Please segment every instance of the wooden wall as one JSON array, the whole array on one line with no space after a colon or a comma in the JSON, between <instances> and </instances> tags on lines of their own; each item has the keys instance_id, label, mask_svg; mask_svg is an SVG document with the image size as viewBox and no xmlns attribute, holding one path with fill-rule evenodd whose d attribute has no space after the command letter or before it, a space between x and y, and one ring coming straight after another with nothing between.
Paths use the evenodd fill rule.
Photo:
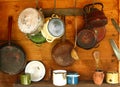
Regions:
<instances>
[{"instance_id":1,"label":"wooden wall","mask_svg":"<svg viewBox=\"0 0 120 87\"><path fill-rule=\"evenodd\" d=\"M75 71L79 73L80 75L80 80L92 80L92 75L95 69L95 61L92 55L92 53L94 50L98 50L100 51L101 67L105 72L110 71L118 71L118 62L116 56L115 56L111 47L109 43L109 39L111 38L115 40L118 46L119 44L119 35L118 33L113 26L111 22L111 18L114 18L118 23L120 19L119 14L120 11L118 10L120 9L119 0L75 0L77 1L76 6L78 8L82 8L85 4L92 3L92 1L98 1L103 3L104 5L104 12L108 19L108 23L106 26L106 35L104 39L99 43L99 47L90 49L91 50L87 50L77 47L76 48L76 49L80 58L80 59L74 62L75 63L67 67L62 67L56 64L52 58L51 57L51 50L55 42L51 43L47 43L47 42L38 46L30 41L23 33L19 30L17 22L19 13L24 9L28 7L32 7L35 8L36 6L35 0L0 0L0 40L7 40L7 30L8 16L11 15L13 16L13 23L12 36L12 40L16 40L14 42L22 46L23 48L26 52L27 60L38 60L42 61L45 65L47 70L45 80L48 80L48 71L52 69L63 69ZM73 43L74 43L75 27L75 21L74 16L66 16L66 38L72 42ZM8 87L12 86L12 83L19 79L19 75L11 76L6 74L2 72L0 72L0 86L3 87ZM56 0L56 8L74 8L74 0ZM54 0L39 0L39 7L44 8L54 8ZM78 30L82 28L84 22L82 16L77 16L77 24Z\"/></svg>"}]
</instances>

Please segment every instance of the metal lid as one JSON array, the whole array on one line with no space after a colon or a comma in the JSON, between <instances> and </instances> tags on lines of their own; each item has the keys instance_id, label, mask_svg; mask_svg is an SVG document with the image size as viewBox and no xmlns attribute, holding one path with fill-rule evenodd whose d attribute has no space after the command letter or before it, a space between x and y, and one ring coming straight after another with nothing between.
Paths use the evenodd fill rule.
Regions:
<instances>
[{"instance_id":1,"label":"metal lid","mask_svg":"<svg viewBox=\"0 0 120 87\"><path fill-rule=\"evenodd\" d=\"M30 73L31 77L31 81L32 81L36 82L42 80L44 78L46 70L45 71L45 67L43 63L39 61L33 61L29 62L26 66L25 71L25 73Z\"/></svg>"},{"instance_id":2,"label":"metal lid","mask_svg":"<svg viewBox=\"0 0 120 87\"><path fill-rule=\"evenodd\" d=\"M50 34L56 37L59 37L63 35L64 33L64 24L62 20L58 18L53 18L49 21L48 26L48 30Z\"/></svg>"}]
</instances>

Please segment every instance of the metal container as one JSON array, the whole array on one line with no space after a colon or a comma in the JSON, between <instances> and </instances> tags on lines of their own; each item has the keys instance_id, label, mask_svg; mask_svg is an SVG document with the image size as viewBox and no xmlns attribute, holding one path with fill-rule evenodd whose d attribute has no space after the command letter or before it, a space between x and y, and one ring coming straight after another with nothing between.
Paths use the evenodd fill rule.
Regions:
<instances>
[{"instance_id":1,"label":"metal container","mask_svg":"<svg viewBox=\"0 0 120 87\"><path fill-rule=\"evenodd\" d=\"M67 72L66 70L54 70L53 73L53 84L56 86L63 86L67 84L67 80L66 76Z\"/></svg>"},{"instance_id":2,"label":"metal container","mask_svg":"<svg viewBox=\"0 0 120 87\"><path fill-rule=\"evenodd\" d=\"M44 21L44 16L41 10L38 11L37 9L33 8L28 8L24 9L19 15L18 20L18 26L21 32L26 33L24 34L29 34L34 35L40 31L43 27Z\"/></svg>"},{"instance_id":3,"label":"metal container","mask_svg":"<svg viewBox=\"0 0 120 87\"><path fill-rule=\"evenodd\" d=\"M29 73L24 73L26 74L22 74L20 77L20 81L22 85L30 85L31 83L31 77Z\"/></svg>"},{"instance_id":4,"label":"metal container","mask_svg":"<svg viewBox=\"0 0 120 87\"><path fill-rule=\"evenodd\" d=\"M57 15L53 14L52 17L46 18L43 28L42 30L41 28L41 32L44 37L45 37L48 42L52 42L56 39L61 37L61 35L62 37L65 31L64 28L64 23L63 22Z\"/></svg>"},{"instance_id":5,"label":"metal container","mask_svg":"<svg viewBox=\"0 0 120 87\"><path fill-rule=\"evenodd\" d=\"M67 76L67 84L74 85L78 84L79 80L79 78L77 77L81 76L77 74L79 73L68 73Z\"/></svg>"},{"instance_id":6,"label":"metal container","mask_svg":"<svg viewBox=\"0 0 120 87\"><path fill-rule=\"evenodd\" d=\"M118 82L118 72L107 72L106 75L106 82L112 84L117 84Z\"/></svg>"}]
</instances>

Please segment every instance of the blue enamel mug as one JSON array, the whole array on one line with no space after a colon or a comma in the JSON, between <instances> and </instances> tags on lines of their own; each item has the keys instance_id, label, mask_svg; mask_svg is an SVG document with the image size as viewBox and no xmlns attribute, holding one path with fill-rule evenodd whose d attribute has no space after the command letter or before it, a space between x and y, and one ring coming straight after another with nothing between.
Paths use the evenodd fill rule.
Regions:
<instances>
[{"instance_id":1,"label":"blue enamel mug","mask_svg":"<svg viewBox=\"0 0 120 87\"><path fill-rule=\"evenodd\" d=\"M68 73L67 76L67 84L74 85L78 84L79 80L79 78L77 77L81 76L76 73Z\"/></svg>"}]
</instances>

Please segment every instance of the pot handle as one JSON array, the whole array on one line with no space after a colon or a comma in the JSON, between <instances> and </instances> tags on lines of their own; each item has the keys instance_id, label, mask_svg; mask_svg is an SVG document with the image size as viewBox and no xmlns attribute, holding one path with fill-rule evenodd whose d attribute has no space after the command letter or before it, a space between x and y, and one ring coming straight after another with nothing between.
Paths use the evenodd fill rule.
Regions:
<instances>
[{"instance_id":1,"label":"pot handle","mask_svg":"<svg viewBox=\"0 0 120 87\"><path fill-rule=\"evenodd\" d=\"M94 3L88 4L83 7L83 11L88 14L89 12L90 14L91 9L95 8L95 5L100 5L101 7L101 11L103 11L103 7L104 7L102 3L98 2Z\"/></svg>"}]
</instances>

